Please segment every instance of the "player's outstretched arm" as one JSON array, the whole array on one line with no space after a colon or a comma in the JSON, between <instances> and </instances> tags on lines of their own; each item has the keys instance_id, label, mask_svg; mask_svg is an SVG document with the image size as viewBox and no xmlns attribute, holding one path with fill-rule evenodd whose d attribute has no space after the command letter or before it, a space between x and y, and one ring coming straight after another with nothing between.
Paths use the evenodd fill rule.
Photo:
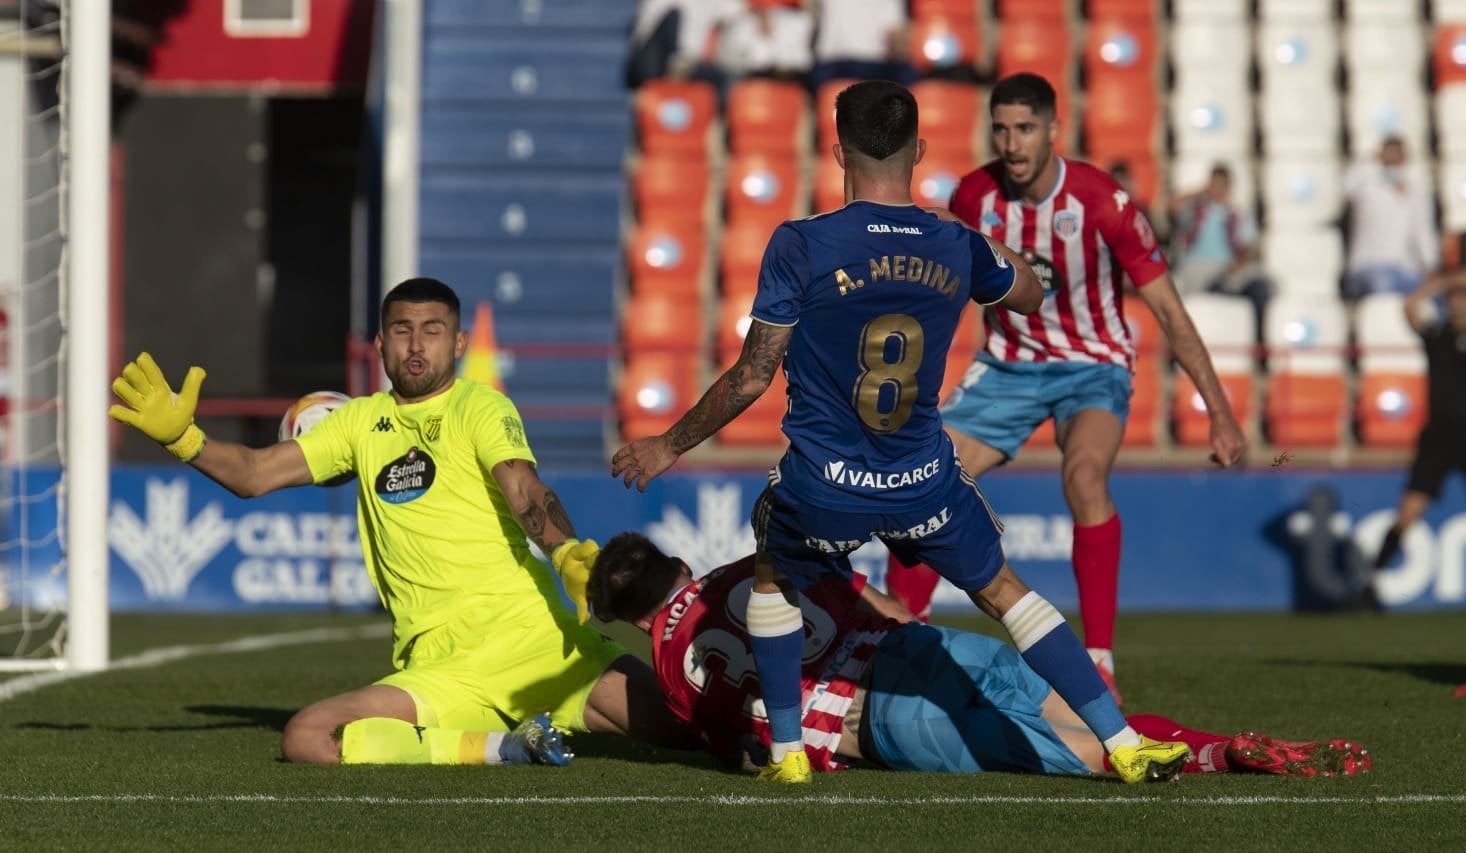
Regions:
<instances>
[{"instance_id":1,"label":"player's outstretched arm","mask_svg":"<svg viewBox=\"0 0 1466 853\"><path fill-rule=\"evenodd\" d=\"M210 441L193 421L201 386L207 373L196 365L189 368L179 392L175 394L151 355L145 352L124 367L122 375L113 380L112 390L121 402L108 410L109 417L133 427L160 444L179 460L190 464L238 496L251 497L288 486L309 484L313 481L304 455L293 440L263 449L253 449L232 442Z\"/></svg>"},{"instance_id":2,"label":"player's outstretched arm","mask_svg":"<svg viewBox=\"0 0 1466 853\"><path fill-rule=\"evenodd\" d=\"M1015 282L1009 292L999 303L1003 308L1026 315L1038 310L1043 304L1044 295L1042 286L1030 265L1015 251L1000 241L984 236L989 245L1015 269Z\"/></svg>"},{"instance_id":3,"label":"player's outstretched arm","mask_svg":"<svg viewBox=\"0 0 1466 853\"><path fill-rule=\"evenodd\" d=\"M587 587L591 569L599 552L599 545L593 540L579 540L566 510L556 493L538 477L535 465L527 460L509 459L494 465L491 472L525 533L550 559L576 609L581 624L588 620Z\"/></svg>"},{"instance_id":4,"label":"player's outstretched arm","mask_svg":"<svg viewBox=\"0 0 1466 853\"><path fill-rule=\"evenodd\" d=\"M641 492L647 483L671 467L680 455L701 443L739 415L767 390L788 346L793 330L793 326L778 326L756 320L751 324L738 360L707 390L697 404L685 414L664 434L632 442L619 450L612 458L612 476L621 478L628 488L634 481Z\"/></svg>"},{"instance_id":5,"label":"player's outstretched arm","mask_svg":"<svg viewBox=\"0 0 1466 853\"><path fill-rule=\"evenodd\" d=\"M1215 372L1211 359L1168 273L1162 273L1159 277L1138 287L1138 291L1153 313L1166 336L1173 355L1194 383L1208 410L1210 421L1210 440L1213 462L1224 467L1242 462L1246 447L1246 439L1237 421Z\"/></svg>"}]
</instances>

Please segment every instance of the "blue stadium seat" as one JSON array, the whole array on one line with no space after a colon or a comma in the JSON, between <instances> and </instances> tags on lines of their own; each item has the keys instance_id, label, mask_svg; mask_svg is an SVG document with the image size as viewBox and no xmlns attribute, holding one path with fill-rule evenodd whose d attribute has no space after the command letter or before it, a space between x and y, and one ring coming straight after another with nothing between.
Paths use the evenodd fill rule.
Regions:
<instances>
[{"instance_id":1,"label":"blue stadium seat","mask_svg":"<svg viewBox=\"0 0 1466 853\"><path fill-rule=\"evenodd\" d=\"M435 35L425 56L423 72L423 99L457 102L495 100L534 102L556 101L571 102L599 101L626 104L623 68L625 57L625 41L601 38L568 38L554 30L521 30L478 36L457 32Z\"/></svg>"},{"instance_id":2,"label":"blue stadium seat","mask_svg":"<svg viewBox=\"0 0 1466 853\"><path fill-rule=\"evenodd\" d=\"M424 165L478 168L516 168L621 169L624 143L629 136L631 122L623 102L601 106L588 105L569 111L532 105L516 105L509 111L446 104L423 115L421 129L421 154Z\"/></svg>"},{"instance_id":3,"label":"blue stadium seat","mask_svg":"<svg viewBox=\"0 0 1466 853\"><path fill-rule=\"evenodd\" d=\"M537 2L522 0L434 0L425 4L424 25L430 28L459 28L467 26L479 26L501 30L512 27L533 28L590 28L613 29L621 37L635 16L637 0L544 0Z\"/></svg>"},{"instance_id":4,"label":"blue stadium seat","mask_svg":"<svg viewBox=\"0 0 1466 853\"><path fill-rule=\"evenodd\" d=\"M620 255L617 246L574 248L547 252L540 248L480 247L454 240L450 242L424 241L418 266L422 274L442 279L458 291L467 315L477 300L489 300L498 312L536 312L544 314L572 313L610 316L614 309L615 284L620 268Z\"/></svg>"},{"instance_id":5,"label":"blue stadium seat","mask_svg":"<svg viewBox=\"0 0 1466 853\"><path fill-rule=\"evenodd\" d=\"M574 243L598 243L614 247L620 238L617 214L626 179L618 172L557 176L464 174L460 172L425 170L422 178L421 233L423 241L456 239L479 242L536 242L553 245L558 250Z\"/></svg>"}]
</instances>

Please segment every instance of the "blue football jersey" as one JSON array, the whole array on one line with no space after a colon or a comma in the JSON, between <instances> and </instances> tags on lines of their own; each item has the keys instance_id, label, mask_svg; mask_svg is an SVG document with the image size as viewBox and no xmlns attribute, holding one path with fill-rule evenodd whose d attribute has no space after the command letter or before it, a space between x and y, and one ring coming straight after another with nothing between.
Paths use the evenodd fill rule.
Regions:
<instances>
[{"instance_id":1,"label":"blue football jersey","mask_svg":"<svg viewBox=\"0 0 1466 853\"><path fill-rule=\"evenodd\" d=\"M791 399L782 427L791 447L776 472L780 486L795 489L802 499L833 509L909 504L933 494L956 465L937 408L949 348L966 301L987 305L1001 300L1013 286L1016 271L975 231L917 207L856 201L834 212L784 223L773 233L764 256L751 316L759 322L794 327L784 364Z\"/></svg>"}]
</instances>

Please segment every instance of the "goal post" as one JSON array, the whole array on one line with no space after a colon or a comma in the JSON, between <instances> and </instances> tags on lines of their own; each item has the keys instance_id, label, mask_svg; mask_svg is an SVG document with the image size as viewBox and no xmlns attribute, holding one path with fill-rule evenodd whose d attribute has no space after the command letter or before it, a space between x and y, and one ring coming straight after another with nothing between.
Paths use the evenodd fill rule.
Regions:
<instances>
[{"instance_id":1,"label":"goal post","mask_svg":"<svg viewBox=\"0 0 1466 853\"><path fill-rule=\"evenodd\" d=\"M21 0L0 22L0 157L0 305L4 312L0 396L4 403L0 453L5 468L0 510L0 672L46 669L96 670L107 667L109 655L108 546L106 538L110 475L108 436L109 198L111 67L111 0L62 0L58 4Z\"/></svg>"}]
</instances>

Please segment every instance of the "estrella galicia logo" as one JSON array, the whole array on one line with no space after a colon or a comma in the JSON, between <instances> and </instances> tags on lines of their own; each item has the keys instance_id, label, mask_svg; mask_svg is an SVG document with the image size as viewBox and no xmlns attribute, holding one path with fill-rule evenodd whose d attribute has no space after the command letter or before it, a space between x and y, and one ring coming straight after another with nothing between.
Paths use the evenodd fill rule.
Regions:
<instances>
[{"instance_id":1,"label":"estrella galicia logo","mask_svg":"<svg viewBox=\"0 0 1466 853\"><path fill-rule=\"evenodd\" d=\"M1029 264L1042 287L1046 298L1054 293L1056 272L1052 261L1037 254L1031 250L1025 249L1021 254L1024 260Z\"/></svg>"},{"instance_id":2,"label":"estrella galicia logo","mask_svg":"<svg viewBox=\"0 0 1466 853\"><path fill-rule=\"evenodd\" d=\"M420 497L433 485L436 474L436 464L426 452L414 447L401 457L387 464L378 474L375 481L375 491L382 500L395 504L407 503Z\"/></svg>"}]
</instances>

